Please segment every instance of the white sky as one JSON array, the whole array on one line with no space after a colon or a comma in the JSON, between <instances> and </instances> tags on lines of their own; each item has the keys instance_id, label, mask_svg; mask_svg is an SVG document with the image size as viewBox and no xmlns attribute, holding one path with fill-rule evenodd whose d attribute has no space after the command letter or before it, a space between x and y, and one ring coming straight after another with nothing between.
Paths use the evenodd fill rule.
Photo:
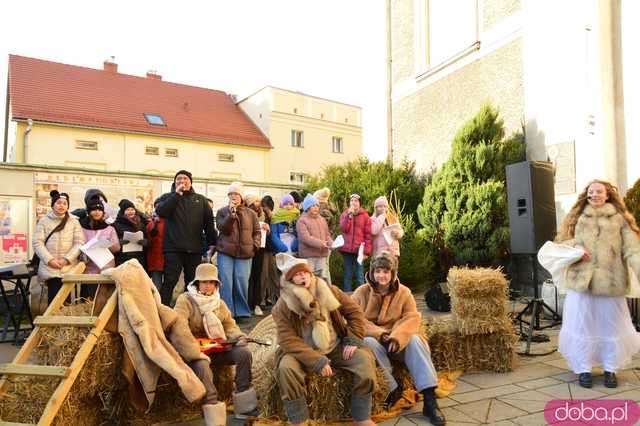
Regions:
<instances>
[{"instance_id":1,"label":"white sky","mask_svg":"<svg viewBox=\"0 0 640 426\"><path fill-rule=\"evenodd\" d=\"M1 7L3 18L0 27L0 95L3 118L0 122L0 135L4 135L4 111L8 53L101 69L102 61L114 55L120 72L143 77L148 69L155 69L165 80L220 90L242 96L250 94L267 84L361 106L363 111L364 154L373 159L383 159L386 152L386 67L385 4L383 0L301 0L153 1L35 1L24 0L3 2Z\"/></svg>"}]
</instances>

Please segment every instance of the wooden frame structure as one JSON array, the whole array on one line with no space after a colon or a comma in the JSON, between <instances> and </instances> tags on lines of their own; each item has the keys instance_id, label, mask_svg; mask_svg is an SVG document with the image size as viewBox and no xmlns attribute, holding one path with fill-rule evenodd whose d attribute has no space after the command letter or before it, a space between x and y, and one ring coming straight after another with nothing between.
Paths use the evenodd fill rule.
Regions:
<instances>
[{"instance_id":1,"label":"wooden frame structure","mask_svg":"<svg viewBox=\"0 0 640 426\"><path fill-rule=\"evenodd\" d=\"M113 291L98 316L58 316L52 315L61 308L71 291L78 285L88 284L111 285L115 284L111 278L97 274L65 275L62 280L63 284L57 295L42 316L37 317L34 322L35 327L11 364L0 365L0 372L3 376L0 382L0 394L5 393L11 377L19 375L61 377L60 382L48 402L37 424L39 426L49 426L53 421L106 325L113 314L117 305L117 292ZM40 341L42 327L79 327L92 328L77 352L70 366L48 366L27 364L29 357ZM21 423L4 422L0 420L0 426L27 426Z\"/></svg>"}]
</instances>

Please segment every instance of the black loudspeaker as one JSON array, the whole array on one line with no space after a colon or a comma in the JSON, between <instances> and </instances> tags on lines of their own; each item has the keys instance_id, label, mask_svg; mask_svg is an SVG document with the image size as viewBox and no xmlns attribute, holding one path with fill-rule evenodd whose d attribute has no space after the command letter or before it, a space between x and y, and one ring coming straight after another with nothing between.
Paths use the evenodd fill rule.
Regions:
<instances>
[{"instance_id":1,"label":"black loudspeaker","mask_svg":"<svg viewBox=\"0 0 640 426\"><path fill-rule=\"evenodd\" d=\"M511 254L535 254L545 242L554 238L556 233L556 223L554 181L554 167L552 163L541 161L526 161L506 166L506 173Z\"/></svg>"}]
</instances>

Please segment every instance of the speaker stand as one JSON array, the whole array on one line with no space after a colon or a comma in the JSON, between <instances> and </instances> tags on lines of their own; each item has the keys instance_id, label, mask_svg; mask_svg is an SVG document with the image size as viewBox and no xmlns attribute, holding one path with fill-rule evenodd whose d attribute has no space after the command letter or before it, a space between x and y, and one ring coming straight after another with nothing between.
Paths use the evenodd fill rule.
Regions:
<instances>
[{"instance_id":1,"label":"speaker stand","mask_svg":"<svg viewBox=\"0 0 640 426\"><path fill-rule=\"evenodd\" d=\"M528 325L526 350L517 354L527 356L543 356L555 352L557 348L547 352L541 353L531 353L530 349L533 337L534 330L538 331L555 326L561 323L562 319L560 315L552 308L540 297L538 287L537 259L535 254L530 255L533 268L534 294L533 298L518 314L515 319L519 324L521 337L523 334L523 324ZM551 324L541 325L540 315L544 313L545 309L551 314ZM531 319L528 321L523 318L530 313ZM556 300L557 302L557 293Z\"/></svg>"}]
</instances>

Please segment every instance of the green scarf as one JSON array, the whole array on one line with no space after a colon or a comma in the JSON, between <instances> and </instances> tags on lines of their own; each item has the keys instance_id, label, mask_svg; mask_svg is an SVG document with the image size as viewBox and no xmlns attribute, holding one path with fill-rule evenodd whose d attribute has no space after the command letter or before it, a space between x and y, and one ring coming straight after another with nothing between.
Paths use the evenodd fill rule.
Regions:
<instances>
[{"instance_id":1,"label":"green scarf","mask_svg":"<svg viewBox=\"0 0 640 426\"><path fill-rule=\"evenodd\" d=\"M283 208L279 208L274 211L271 221L271 224L286 223L291 223L296 220L297 220L300 215L299 209L293 208L289 210Z\"/></svg>"}]
</instances>

